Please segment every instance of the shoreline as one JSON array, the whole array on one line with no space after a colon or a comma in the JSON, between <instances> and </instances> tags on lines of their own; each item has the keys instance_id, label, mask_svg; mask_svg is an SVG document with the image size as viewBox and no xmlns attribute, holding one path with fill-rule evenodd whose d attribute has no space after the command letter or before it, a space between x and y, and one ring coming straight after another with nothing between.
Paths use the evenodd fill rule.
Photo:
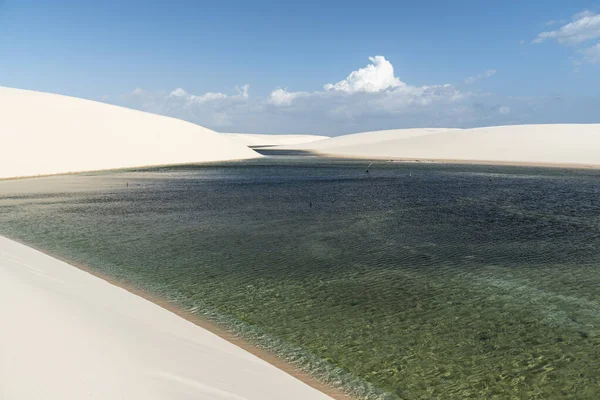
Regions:
<instances>
[{"instance_id":1,"label":"shoreline","mask_svg":"<svg viewBox=\"0 0 600 400\"><path fill-rule=\"evenodd\" d=\"M505 161L479 160L446 159L426 158L404 158L377 156L364 157L314 151L307 150L303 150L303 152L309 153L311 157L316 157L325 160L341 160L362 161L366 162L373 161L384 161L401 164L441 164L464 165L495 166L505 166L539 168L564 169L593 170L600 170L600 164L559 163L537 162ZM218 168L220 163L225 162L242 162L250 160L271 159L283 158L288 156L277 156L265 155L258 153L261 156L251 159L238 159L214 161L171 164L154 165L150 166L118 168L84 171L79 171L45 174L30 176L0 177L0 182L31 179L40 179L54 177L89 174L116 173L134 171L141 171L164 168L173 168L189 166L204 166L209 167L213 166ZM268 151L279 146L261 146L253 149L260 150L264 149ZM289 151L286 149L281 149L281 151ZM298 158L309 157L305 155Z\"/></svg>"},{"instance_id":2,"label":"shoreline","mask_svg":"<svg viewBox=\"0 0 600 400\"><path fill-rule=\"evenodd\" d=\"M176 305L149 293L128 283L112 277L80 263L74 262L19 239L1 233L0 237L19 244L59 261L102 280L111 285L124 290L135 296L142 298L163 309L209 332L264 361L314 389L336 400L357 400L344 392L338 389L325 384L271 352L255 345L241 337L234 334L214 323L200 316L184 310Z\"/></svg>"},{"instance_id":3,"label":"shoreline","mask_svg":"<svg viewBox=\"0 0 600 400\"><path fill-rule=\"evenodd\" d=\"M383 156L379 157L374 156L370 157L348 156L336 154L316 152L312 152L314 155L326 158L368 161L390 161L394 163L437 164L470 165L495 166L508 166L521 167L540 168L571 169L594 170L600 169L600 164L557 163L526 162L514 161L469 160L451 159L419 158L392 158Z\"/></svg>"},{"instance_id":4,"label":"shoreline","mask_svg":"<svg viewBox=\"0 0 600 400\"><path fill-rule=\"evenodd\" d=\"M89 174L115 173L142 170L147 170L161 168L185 166L196 166L194 165L203 166L210 166L214 164L219 164L225 162L239 162L247 160L255 160L263 158L263 156L257 153L257 156L253 158L244 158L207 161L172 164L167 164L147 165L136 167L121 167L102 169L79 171L61 172L57 173L43 174L24 176L4 177L0 177L0 182L9 181L31 179L40 179L52 177Z\"/></svg>"}]
</instances>

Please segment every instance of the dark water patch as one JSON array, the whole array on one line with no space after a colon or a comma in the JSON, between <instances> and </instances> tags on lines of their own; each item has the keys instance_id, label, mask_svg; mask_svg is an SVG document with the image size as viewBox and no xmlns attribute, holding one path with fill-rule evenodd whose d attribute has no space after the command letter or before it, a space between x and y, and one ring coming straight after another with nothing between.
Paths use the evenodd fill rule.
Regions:
<instances>
[{"instance_id":1,"label":"dark water patch","mask_svg":"<svg viewBox=\"0 0 600 400\"><path fill-rule=\"evenodd\" d=\"M305 150L280 149L269 146L260 146L258 147L252 147L255 151L262 155L269 156L292 156L299 157L297 156L307 157L309 156L316 157L317 153Z\"/></svg>"}]
</instances>

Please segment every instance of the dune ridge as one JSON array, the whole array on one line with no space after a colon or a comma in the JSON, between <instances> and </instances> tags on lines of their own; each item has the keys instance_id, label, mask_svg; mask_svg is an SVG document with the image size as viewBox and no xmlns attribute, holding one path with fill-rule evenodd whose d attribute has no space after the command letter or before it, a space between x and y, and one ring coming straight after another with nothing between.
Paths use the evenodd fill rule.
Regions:
<instances>
[{"instance_id":1,"label":"dune ridge","mask_svg":"<svg viewBox=\"0 0 600 400\"><path fill-rule=\"evenodd\" d=\"M361 133L341 136L313 143L285 146L286 149L296 149L316 152L333 156L372 159L434 160L491 163L590 166L600 166L600 124L551 124L549 125L523 125L488 127L467 129L404 129Z\"/></svg>"},{"instance_id":2,"label":"dune ridge","mask_svg":"<svg viewBox=\"0 0 600 400\"><path fill-rule=\"evenodd\" d=\"M221 133L224 135L238 142L250 147L263 147L281 145L291 145L315 142L330 138L327 136L305 134L301 135L295 134L255 134L233 133Z\"/></svg>"},{"instance_id":3,"label":"dune ridge","mask_svg":"<svg viewBox=\"0 0 600 400\"><path fill-rule=\"evenodd\" d=\"M77 172L136 167L244 159L260 157L258 153L241 144L210 130L189 122L112 105L60 95L4 87L0 87L0 107L2 114L0 121L0 179Z\"/></svg>"}]
</instances>

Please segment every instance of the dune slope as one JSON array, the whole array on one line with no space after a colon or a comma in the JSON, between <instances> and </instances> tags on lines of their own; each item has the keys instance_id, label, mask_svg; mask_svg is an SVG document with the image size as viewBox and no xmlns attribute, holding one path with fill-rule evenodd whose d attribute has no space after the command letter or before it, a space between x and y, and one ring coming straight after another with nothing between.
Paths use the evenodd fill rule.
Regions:
<instances>
[{"instance_id":1,"label":"dune slope","mask_svg":"<svg viewBox=\"0 0 600 400\"><path fill-rule=\"evenodd\" d=\"M453 129L439 128L419 128L415 129L403 129L376 131L364 132L333 137L316 142L295 144L285 147L288 149L309 150L326 153L331 152L333 154L339 151L338 149L353 148L359 148L364 145L376 145L380 143L405 139L413 137L418 137L448 131Z\"/></svg>"},{"instance_id":2,"label":"dune slope","mask_svg":"<svg viewBox=\"0 0 600 400\"><path fill-rule=\"evenodd\" d=\"M254 158L260 156L245 146L200 126L184 121L125 108L66 96L0 87L0 107L2 114L0 121L0 146L2 153L0 160L0 178L6 178L120 168Z\"/></svg>"},{"instance_id":3,"label":"dune slope","mask_svg":"<svg viewBox=\"0 0 600 400\"><path fill-rule=\"evenodd\" d=\"M416 129L370 132L342 136L310 144L293 147L343 157L397 159L447 160L473 162L587 165L600 165L600 124L556 124L554 125L528 125L506 126L466 129Z\"/></svg>"},{"instance_id":4,"label":"dune slope","mask_svg":"<svg viewBox=\"0 0 600 400\"><path fill-rule=\"evenodd\" d=\"M285 399L294 400L330 399L326 395L310 387L266 362L184 319L150 302L85 272L30 248L0 236L0 316L2 323L0 331L0 398L4 400L123 399L134 399L275 400Z\"/></svg>"}]
</instances>

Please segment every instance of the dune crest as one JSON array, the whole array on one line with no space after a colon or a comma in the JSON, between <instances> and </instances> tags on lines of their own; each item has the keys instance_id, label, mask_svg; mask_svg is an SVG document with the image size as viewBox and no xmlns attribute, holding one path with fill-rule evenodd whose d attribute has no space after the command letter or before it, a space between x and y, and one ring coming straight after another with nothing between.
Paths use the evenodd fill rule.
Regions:
<instances>
[{"instance_id":1,"label":"dune crest","mask_svg":"<svg viewBox=\"0 0 600 400\"><path fill-rule=\"evenodd\" d=\"M290 145L310 143L330 138L327 136L314 135L306 134L302 135L292 134L255 134L233 133L221 133L223 135L247 146L251 147L255 147L283 145Z\"/></svg>"},{"instance_id":2,"label":"dune crest","mask_svg":"<svg viewBox=\"0 0 600 400\"><path fill-rule=\"evenodd\" d=\"M92 101L54 94L0 87L0 107L2 114L0 121L0 145L2 149L0 160L0 179L7 178L135 167L244 159L260 157L256 152L215 132L192 123L172 118Z\"/></svg>"},{"instance_id":3,"label":"dune crest","mask_svg":"<svg viewBox=\"0 0 600 400\"><path fill-rule=\"evenodd\" d=\"M490 127L467 129L404 129L361 133L341 136L312 143L284 147L310 151L334 156L379 159L394 159L456 161L491 163L561 165L582 165L600 166L600 124L555 124L551 125L522 125Z\"/></svg>"}]
</instances>

